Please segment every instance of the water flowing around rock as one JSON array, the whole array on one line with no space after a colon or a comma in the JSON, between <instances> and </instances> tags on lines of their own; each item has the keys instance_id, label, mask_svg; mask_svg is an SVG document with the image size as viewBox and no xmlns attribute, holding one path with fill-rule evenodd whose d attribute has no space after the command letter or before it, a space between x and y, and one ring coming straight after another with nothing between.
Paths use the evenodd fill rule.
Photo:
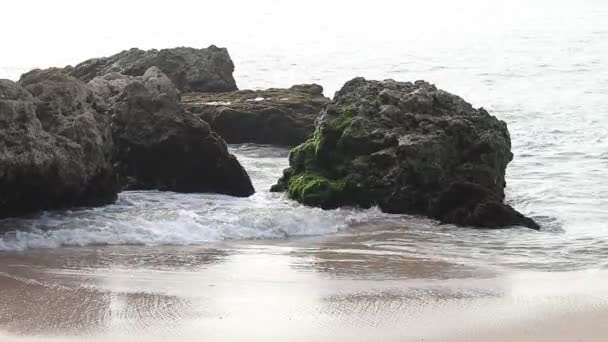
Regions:
<instances>
[{"instance_id":1,"label":"water flowing around rock","mask_svg":"<svg viewBox=\"0 0 608 342\"><path fill-rule=\"evenodd\" d=\"M346 83L322 112L312 138L291 151L289 168L273 190L286 190L290 197L305 204L329 209L347 205L366 207L378 205L386 212L397 213L424 214L444 222L493 228L514 225L521 225L538 229L538 224L503 203L506 166L512 159L510 136L505 122L499 120L483 109L475 109L461 98L441 90L426 82L404 83L388 80L380 82L356 78Z\"/></svg>"}]
</instances>

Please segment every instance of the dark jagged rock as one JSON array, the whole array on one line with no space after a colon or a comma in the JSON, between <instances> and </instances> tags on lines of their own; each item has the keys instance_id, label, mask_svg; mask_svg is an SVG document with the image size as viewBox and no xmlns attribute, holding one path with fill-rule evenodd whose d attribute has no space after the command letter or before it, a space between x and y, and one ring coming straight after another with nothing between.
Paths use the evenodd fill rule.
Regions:
<instances>
[{"instance_id":1,"label":"dark jagged rock","mask_svg":"<svg viewBox=\"0 0 608 342\"><path fill-rule=\"evenodd\" d=\"M538 224L504 204L505 168L512 158L510 138L506 123L497 119L482 108L476 109L459 97L443 91L424 81L402 83L389 80L379 82L356 78L346 83L331 103L325 106L317 123L313 137L290 152L290 167L274 187L273 191L287 191L290 197L304 204L326 208L352 205L366 207L377 205L385 212L419 214L426 215L446 223L494 228L517 225L538 229Z\"/></svg>"},{"instance_id":2,"label":"dark jagged rock","mask_svg":"<svg viewBox=\"0 0 608 342\"><path fill-rule=\"evenodd\" d=\"M22 76L19 84L6 80L0 80L0 217L15 216L40 210L84 206L102 205L115 201L118 188L118 183L111 162L112 141L107 117L103 103L84 83L63 73L58 69L33 70Z\"/></svg>"},{"instance_id":3,"label":"dark jagged rock","mask_svg":"<svg viewBox=\"0 0 608 342\"><path fill-rule=\"evenodd\" d=\"M468 225L493 228L508 225L520 225L539 230L539 226L531 219L518 212L510 206L503 204L501 200L493 193L486 188L477 184L468 182L460 182L458 183L452 183L449 188L440 194L433 208L432 216L438 218L443 221L461 225Z\"/></svg>"},{"instance_id":4,"label":"dark jagged rock","mask_svg":"<svg viewBox=\"0 0 608 342\"><path fill-rule=\"evenodd\" d=\"M309 85L296 85L288 89L272 89L257 91L246 90L223 93L193 93L185 94L182 98L182 105L185 109L198 115L210 124L212 128L216 132L229 143L252 143L294 146L307 140L314 130L314 122L323 106L329 99L323 96L323 88L315 84Z\"/></svg>"},{"instance_id":5,"label":"dark jagged rock","mask_svg":"<svg viewBox=\"0 0 608 342\"><path fill-rule=\"evenodd\" d=\"M240 196L250 196L254 190L248 175L235 157L229 153L225 142L211 130L208 124L193 114L183 111L179 106L179 92L168 78L156 67L151 67L140 77L136 77L113 73L91 80L90 85L94 89L110 103L113 111L112 124L113 137L116 144L115 161L125 189L152 189L182 192L212 192Z\"/></svg>"},{"instance_id":6,"label":"dark jagged rock","mask_svg":"<svg viewBox=\"0 0 608 342\"><path fill-rule=\"evenodd\" d=\"M157 66L168 76L179 90L187 92L222 92L238 90L233 75L234 65L226 49L212 45L205 49L199 49L183 47L168 49L146 51L134 48L119 53L109 57L91 59L72 67L66 67L64 70L71 75L87 82L95 78L114 72L130 76L142 76L151 66Z\"/></svg>"}]
</instances>

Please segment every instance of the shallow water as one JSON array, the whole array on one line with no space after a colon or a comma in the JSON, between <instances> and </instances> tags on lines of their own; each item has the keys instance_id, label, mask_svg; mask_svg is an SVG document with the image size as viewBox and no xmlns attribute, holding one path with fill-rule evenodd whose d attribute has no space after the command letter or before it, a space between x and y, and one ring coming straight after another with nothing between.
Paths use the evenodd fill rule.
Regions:
<instances>
[{"instance_id":1,"label":"shallow water","mask_svg":"<svg viewBox=\"0 0 608 342\"><path fill-rule=\"evenodd\" d=\"M329 251L356 257L360 255L363 261L357 267L364 268L369 253L391 259L412 258L466 265L478 269L520 269L564 271L608 266L604 258L608 252L608 243L602 230L593 231L593 235L589 235L589 226L577 231L566 225L561 217L546 217L530 211L544 225L541 232L520 228L501 230L484 230L443 225L426 218L381 213L377 208L366 210L351 208L327 211L300 205L290 200L284 194L270 193L269 189L287 165L287 149L247 144L231 146L232 150L250 173L257 193L247 199L215 194L185 194L151 191L122 192L116 204L99 208L47 212L26 218L0 220L0 231L7 231L0 242L0 251L22 251L38 248L54 248L66 246L111 245L204 245L208 243L229 240L273 240L295 239L294 243L315 250L318 240L306 238L325 235L337 245ZM514 205L521 208L524 200L511 199ZM526 202L534 202L533 198L526 198Z\"/></svg>"},{"instance_id":2,"label":"shallow water","mask_svg":"<svg viewBox=\"0 0 608 342\"><path fill-rule=\"evenodd\" d=\"M393 221L397 218L383 214L378 210L365 211L350 209L327 211L303 206L287 199L283 194L271 193L268 189L280 177L283 168L287 167L287 149L267 146L242 145L231 148L251 175L257 193L247 199L217 194L186 194L152 191L137 191L121 193L116 204L98 208L47 212L27 218L0 220L0 231L10 231L0 242L0 250L22 250L30 248L111 244L138 244L151 245L174 244L197 244L222 240L271 239L282 239L291 237L330 234L343 230L356 223L370 223L377 219Z\"/></svg>"},{"instance_id":3,"label":"shallow water","mask_svg":"<svg viewBox=\"0 0 608 342\"><path fill-rule=\"evenodd\" d=\"M286 165L286 150L248 145L231 147L250 173L258 192L248 199L206 194L192 195L152 192L129 192L121 194L117 204L101 208L47 213L28 218L0 221L0 230L11 230L0 241L0 250L7 252L68 246L139 244L144 245L198 245L225 240L278 239L300 239L311 236L334 236L342 239L342 249L355 253L373 253L442 260L495 270L574 270L608 268L608 64L608 4L604 1L513 1L500 3L484 1L438 1L428 5L419 1L331 2L313 1L297 4L266 0L250 4L228 2L209 4L182 3L165 9L167 17L180 17L180 25L142 31L129 28L145 23L155 15L155 7L121 3L122 12L115 14L117 22L136 9L139 15L128 18L129 26L92 26L85 32L73 32L74 25L88 23L86 17L73 16L68 2L53 3L58 14L47 34L71 39L41 40L35 31L6 36L5 45L13 47L1 56L0 77L17 78L20 73L33 67L72 64L92 56L107 55L128 47L159 48L181 45L204 46L212 43L228 47L236 65L235 77L240 88L262 88L308 82L321 82L329 96L347 80L355 76L404 80L426 79L487 109L509 124L515 157L508 169L507 200L519 210L537 219L543 227L541 232L519 229L495 231L440 226L427 219L382 214L377 210L344 209L329 212L303 207L267 190ZM229 13L236 25L227 27L225 15L209 16L199 21L201 13ZM43 3L31 19L46 23L45 8L52 5ZM10 27L19 16L7 16L0 25ZM10 5L14 11L26 10L26 1Z\"/></svg>"}]
</instances>

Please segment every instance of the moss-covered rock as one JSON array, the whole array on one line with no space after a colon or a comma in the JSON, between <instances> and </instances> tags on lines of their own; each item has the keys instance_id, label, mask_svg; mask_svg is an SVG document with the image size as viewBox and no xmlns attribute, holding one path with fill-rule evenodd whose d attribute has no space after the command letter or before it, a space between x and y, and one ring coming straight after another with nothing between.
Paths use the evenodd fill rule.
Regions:
<instances>
[{"instance_id":1,"label":"moss-covered rock","mask_svg":"<svg viewBox=\"0 0 608 342\"><path fill-rule=\"evenodd\" d=\"M356 78L346 83L331 103L325 105L317 122L313 136L307 141L291 150L289 158L290 166L272 190L287 192L290 197L304 204L324 208L352 205L366 207L377 205L385 212L429 215L444 222L493 228L514 225L538 228L537 224L504 203L505 172L507 164L512 160L510 137L506 124L482 109L476 109L459 97L441 90L426 82L368 81L362 78Z\"/></svg>"},{"instance_id":2,"label":"moss-covered rock","mask_svg":"<svg viewBox=\"0 0 608 342\"><path fill-rule=\"evenodd\" d=\"M321 207L327 209L336 208L343 202L342 197L345 193L347 183L343 180L331 180L321 175L311 172L307 172L290 178L287 189L289 196L306 205Z\"/></svg>"}]
</instances>

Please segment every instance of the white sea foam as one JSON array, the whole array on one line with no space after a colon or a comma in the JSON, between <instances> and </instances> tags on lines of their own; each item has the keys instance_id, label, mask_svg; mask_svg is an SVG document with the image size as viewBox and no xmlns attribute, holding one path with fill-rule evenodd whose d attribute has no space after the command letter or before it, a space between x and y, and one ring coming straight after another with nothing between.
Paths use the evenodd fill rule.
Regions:
<instances>
[{"instance_id":1,"label":"white sea foam","mask_svg":"<svg viewBox=\"0 0 608 342\"><path fill-rule=\"evenodd\" d=\"M250 145L233 146L232 150L250 174L257 192L252 197L240 198L215 194L182 194L169 192L143 191L121 193L116 204L103 207L63 211L53 211L26 218L0 220L0 231L9 231L0 237L0 251L11 251L68 246L111 245L196 245L225 240L281 239L332 234L348 235L357 234L357 239L349 239L355 248L371 249L378 253L396 253L417 258L444 259L465 264L492 263L509 267L526 267L570 270L580 267L597 267L598 257L608 252L608 236L603 231L603 224L588 220L584 230L573 230L578 221L539 218L545 229L541 233L526 229L492 231L440 226L429 220L381 213L378 209L360 210L347 208L328 211L304 206L286 198L284 194L268 192L270 187L280 177L283 168L287 166L287 150L268 146ZM528 197L516 191L508 197L519 209L527 210ZM598 212L590 217L606 215Z\"/></svg>"},{"instance_id":2,"label":"white sea foam","mask_svg":"<svg viewBox=\"0 0 608 342\"><path fill-rule=\"evenodd\" d=\"M0 230L8 231L0 241L0 250L22 250L32 248L53 248L63 246L109 245L128 244L154 245L167 244L192 244L229 239L275 239L298 236L318 235L335 233L353 224L390 216L383 214L377 209L366 210L342 209L328 211L303 206L289 200L282 194L268 192L270 185L277 180L286 162L286 150L269 147L243 145L236 150L239 158L250 172L258 193L248 198L239 198L215 194L181 194L169 192L143 191L121 193L117 202L109 206L66 211L50 211L33 217L0 221Z\"/></svg>"},{"instance_id":3,"label":"white sea foam","mask_svg":"<svg viewBox=\"0 0 608 342\"><path fill-rule=\"evenodd\" d=\"M273 195L276 206L266 205L268 200L254 197L268 197L268 193L258 194L248 200L208 194L191 195L156 192L128 192L121 194L117 204L102 208L55 212L48 212L34 218L8 220L3 222L4 229L15 229L0 239L0 250L21 250L31 248L52 248L62 246L70 246L130 244L156 245L161 244L191 244L228 239L240 239L281 238L335 233L351 224L365 221L383 215L377 210L360 211L348 209L325 211L290 203L280 195Z\"/></svg>"}]
</instances>

